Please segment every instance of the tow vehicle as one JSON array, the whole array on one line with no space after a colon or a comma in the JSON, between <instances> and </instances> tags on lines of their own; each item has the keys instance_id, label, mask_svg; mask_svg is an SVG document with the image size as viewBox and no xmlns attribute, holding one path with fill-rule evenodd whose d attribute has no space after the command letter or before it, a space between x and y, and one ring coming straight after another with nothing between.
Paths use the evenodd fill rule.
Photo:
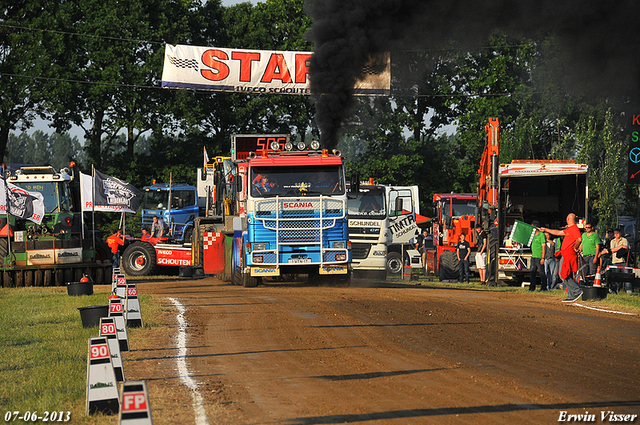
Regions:
<instances>
[{"instance_id":1,"label":"tow vehicle","mask_svg":"<svg viewBox=\"0 0 640 425\"><path fill-rule=\"evenodd\" d=\"M449 194L434 194L433 201L434 205L433 234L433 249L427 250L427 269L437 274L440 280L458 279L458 260L455 250L461 234L465 234L466 240L473 249L476 245L475 221L477 194L461 194L451 193ZM470 265L475 265L474 255L469 255Z\"/></svg>"},{"instance_id":2,"label":"tow vehicle","mask_svg":"<svg viewBox=\"0 0 640 425\"><path fill-rule=\"evenodd\" d=\"M157 265L180 266L189 274L195 268L245 286L256 286L264 279L282 279L286 276L306 275L315 280L348 284L351 276L351 251L348 239L346 186L343 161L338 152L319 151L315 145L310 151L304 144L291 145L288 135L233 135L232 140L232 158L215 162L199 172L198 193L200 199L205 198L205 214L194 219L193 235L190 242L177 243L173 240L136 240L127 247L123 255L123 267L128 274L147 275L157 272Z\"/></svg>"},{"instance_id":3,"label":"tow vehicle","mask_svg":"<svg viewBox=\"0 0 640 425\"><path fill-rule=\"evenodd\" d=\"M58 172L51 166L23 166L8 175L6 181L28 191L41 193L44 199L45 213L41 224L17 218L10 214L0 216L0 259L2 260L0 278L3 287L42 286L61 286L68 282L77 282L85 275L98 284L110 282L111 277L110 272L111 267L109 250L105 243L99 239L94 242L91 237L83 232L82 212L80 210L79 187L73 185L74 181L73 164L71 170L66 168Z\"/></svg>"},{"instance_id":4,"label":"tow vehicle","mask_svg":"<svg viewBox=\"0 0 640 425\"><path fill-rule=\"evenodd\" d=\"M499 164L499 118L490 118L485 128L487 135L487 145L483 153L479 170L478 203L478 219L488 236L488 255L487 276L491 286L499 283L518 284L528 278L531 256L530 248L521 246L510 240L511 228L516 220L531 224L535 220L543 227L560 228L566 224L565 219L569 213L575 213L577 217L586 217L588 212L588 166L574 161L558 160L515 160L508 164ZM585 220L580 219L579 227Z\"/></svg>"}]
</instances>

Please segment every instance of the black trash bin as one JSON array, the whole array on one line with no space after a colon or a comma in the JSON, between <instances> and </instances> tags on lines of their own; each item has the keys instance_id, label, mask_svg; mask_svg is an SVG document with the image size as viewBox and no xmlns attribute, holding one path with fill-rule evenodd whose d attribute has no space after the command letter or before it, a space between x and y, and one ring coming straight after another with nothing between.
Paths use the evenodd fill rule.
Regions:
<instances>
[{"instance_id":1,"label":"black trash bin","mask_svg":"<svg viewBox=\"0 0 640 425\"><path fill-rule=\"evenodd\" d=\"M78 309L80 312L83 327L88 328L99 326L101 317L108 317L109 313L109 305L98 305L96 306L79 307Z\"/></svg>"},{"instance_id":2,"label":"black trash bin","mask_svg":"<svg viewBox=\"0 0 640 425\"><path fill-rule=\"evenodd\" d=\"M65 285L67 285L67 291L69 296L92 295L93 293L93 282L69 282Z\"/></svg>"}]
</instances>

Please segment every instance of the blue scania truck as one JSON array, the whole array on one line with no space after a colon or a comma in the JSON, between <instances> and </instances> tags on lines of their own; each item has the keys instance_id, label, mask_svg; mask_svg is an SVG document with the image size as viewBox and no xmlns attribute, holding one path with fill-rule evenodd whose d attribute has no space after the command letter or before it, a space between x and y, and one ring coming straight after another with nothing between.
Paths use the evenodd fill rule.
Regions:
<instances>
[{"instance_id":1,"label":"blue scania truck","mask_svg":"<svg viewBox=\"0 0 640 425\"><path fill-rule=\"evenodd\" d=\"M240 192L238 214L233 219L234 241L233 272L232 282L249 287L258 285L262 279L287 279L291 276L307 275L311 281L349 285L351 277L351 253L348 234L347 205L347 196L343 161L338 152L330 153L326 150L309 149L301 144L296 150L285 137L265 141L266 145L261 151L250 153L244 158L235 143L233 153L237 155L238 174L243 188Z\"/></svg>"}]
</instances>

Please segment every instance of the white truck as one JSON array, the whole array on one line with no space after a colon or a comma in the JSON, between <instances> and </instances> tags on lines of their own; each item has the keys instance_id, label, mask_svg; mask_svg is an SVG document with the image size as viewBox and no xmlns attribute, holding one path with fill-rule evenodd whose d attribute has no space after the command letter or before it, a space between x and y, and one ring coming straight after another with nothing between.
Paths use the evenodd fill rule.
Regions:
<instances>
[{"instance_id":1,"label":"white truck","mask_svg":"<svg viewBox=\"0 0 640 425\"><path fill-rule=\"evenodd\" d=\"M352 261L354 277L380 279L385 279L387 273L396 275L401 273L406 257L420 257L409 242L418 235L419 229L416 223L416 214L419 214L419 198L417 186L401 186L379 185L371 179L367 182L357 183L351 182L348 204L349 234L352 250Z\"/></svg>"}]
</instances>

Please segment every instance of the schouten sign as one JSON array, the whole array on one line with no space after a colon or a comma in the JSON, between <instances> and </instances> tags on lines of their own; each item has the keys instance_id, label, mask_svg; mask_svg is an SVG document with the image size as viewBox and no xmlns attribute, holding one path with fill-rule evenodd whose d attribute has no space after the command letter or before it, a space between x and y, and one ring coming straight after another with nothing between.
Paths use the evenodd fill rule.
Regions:
<instances>
[{"instance_id":1,"label":"schouten sign","mask_svg":"<svg viewBox=\"0 0 640 425\"><path fill-rule=\"evenodd\" d=\"M146 383L146 381L128 381L123 384L120 418L120 424L135 425L149 425L153 424Z\"/></svg>"},{"instance_id":2,"label":"schouten sign","mask_svg":"<svg viewBox=\"0 0 640 425\"><path fill-rule=\"evenodd\" d=\"M106 337L89 338L88 356L87 361L87 380L86 413L90 415L100 412L106 414L117 414L119 411L119 397L116 378Z\"/></svg>"},{"instance_id":3,"label":"schouten sign","mask_svg":"<svg viewBox=\"0 0 640 425\"><path fill-rule=\"evenodd\" d=\"M172 249L164 248L160 248L156 249L157 263L158 265L179 266L187 267L192 266L192 253L190 248L177 248L170 248Z\"/></svg>"}]
</instances>

